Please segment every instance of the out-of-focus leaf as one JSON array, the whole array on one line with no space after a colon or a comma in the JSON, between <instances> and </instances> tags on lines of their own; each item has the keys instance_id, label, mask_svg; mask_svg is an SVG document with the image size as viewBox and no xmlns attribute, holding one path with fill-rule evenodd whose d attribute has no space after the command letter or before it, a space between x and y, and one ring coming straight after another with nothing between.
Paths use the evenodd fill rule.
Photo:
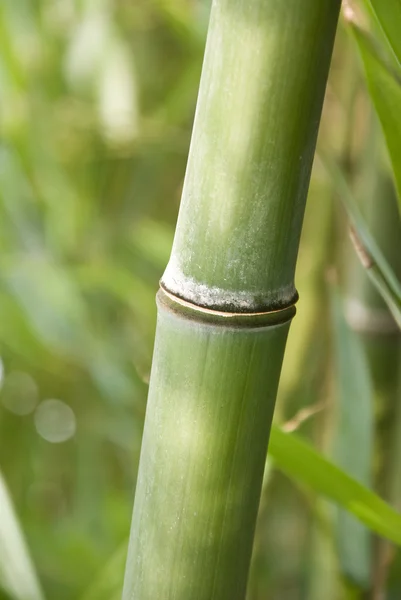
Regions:
<instances>
[{"instance_id":1,"label":"out-of-focus leaf","mask_svg":"<svg viewBox=\"0 0 401 600\"><path fill-rule=\"evenodd\" d=\"M132 235L134 246L140 251L144 258L150 261L154 266L162 271L166 265L170 254L173 241L173 231L166 225L160 222L148 220L143 220L135 229Z\"/></svg>"},{"instance_id":2,"label":"out-of-focus leaf","mask_svg":"<svg viewBox=\"0 0 401 600\"><path fill-rule=\"evenodd\" d=\"M197 19L194 19L191 14L193 7L183 0L153 0L153 2L162 16L173 32L185 43L189 46L199 43L203 43L207 28L207 18L198 18L204 15L199 15Z\"/></svg>"},{"instance_id":3,"label":"out-of-focus leaf","mask_svg":"<svg viewBox=\"0 0 401 600\"><path fill-rule=\"evenodd\" d=\"M401 67L401 4L399 0L369 0L370 4L371 5L383 31Z\"/></svg>"},{"instance_id":4,"label":"out-of-focus leaf","mask_svg":"<svg viewBox=\"0 0 401 600\"><path fill-rule=\"evenodd\" d=\"M12 39L9 15L6 7L3 3L0 7L0 46L3 64L5 65L9 76L14 86L21 89L25 83L25 77L13 45L13 39Z\"/></svg>"},{"instance_id":5,"label":"out-of-focus leaf","mask_svg":"<svg viewBox=\"0 0 401 600\"><path fill-rule=\"evenodd\" d=\"M40 258L31 260L17 259L3 265L3 279L5 284L28 317L39 338L55 350L73 356L80 355L87 345L87 333L88 329L86 309L75 281L69 277L65 269L45 259Z\"/></svg>"},{"instance_id":6,"label":"out-of-focus leaf","mask_svg":"<svg viewBox=\"0 0 401 600\"><path fill-rule=\"evenodd\" d=\"M386 141L394 173L398 194L399 206L401 211L401 113L400 109L401 103L401 72L394 72L377 51L371 38L354 24L352 29L363 62L369 91L381 124ZM399 32L399 40L401 36Z\"/></svg>"},{"instance_id":7,"label":"out-of-focus leaf","mask_svg":"<svg viewBox=\"0 0 401 600\"><path fill-rule=\"evenodd\" d=\"M106 11L102 9L101 5L96 6L94 4L91 8L84 9L84 13L76 23L70 35L70 40L64 61L64 69L67 80L73 89L85 89L91 86L96 76L102 68L102 61L105 56L113 34L111 25Z\"/></svg>"},{"instance_id":8,"label":"out-of-focus leaf","mask_svg":"<svg viewBox=\"0 0 401 600\"><path fill-rule=\"evenodd\" d=\"M330 160L327 156L320 153L320 157L332 179L338 194L347 212L356 233L356 244L360 258L365 267L368 275L378 291L381 295L392 313L395 320L401 329L401 284L372 236L367 228L365 221L359 209L356 201L341 170L334 160Z\"/></svg>"},{"instance_id":9,"label":"out-of-focus leaf","mask_svg":"<svg viewBox=\"0 0 401 600\"><path fill-rule=\"evenodd\" d=\"M89 372L93 381L105 397L116 402L131 402L134 384L139 382L136 374L127 372L126 361L122 361L117 346L106 344L94 327L77 279L71 276L73 272L45 258L30 259L17 257L2 263L3 283L13 297L38 341L51 352L84 368ZM5 328L0 327L0 337L3 329L7 332Z\"/></svg>"},{"instance_id":10,"label":"out-of-focus leaf","mask_svg":"<svg viewBox=\"0 0 401 600\"><path fill-rule=\"evenodd\" d=\"M16 515L10 495L3 477L0 472L0 588L3 588L10 596L14 600L42 600L44 599L37 576Z\"/></svg>"},{"instance_id":11,"label":"out-of-focus leaf","mask_svg":"<svg viewBox=\"0 0 401 600\"><path fill-rule=\"evenodd\" d=\"M1 219L3 223L2 242L8 250L16 243L20 249L26 249L32 252L43 246L42 234L40 226L39 215L35 203L33 190L17 158L16 152L4 145L0 150L0 203Z\"/></svg>"},{"instance_id":12,"label":"out-of-focus leaf","mask_svg":"<svg viewBox=\"0 0 401 600\"><path fill-rule=\"evenodd\" d=\"M138 391L139 381L136 373L129 372L125 364L121 364L118 355L116 356L112 350L99 340L97 340L95 345L91 348L91 353L85 359L86 365L93 380L104 397L116 404L133 405L136 394Z\"/></svg>"},{"instance_id":13,"label":"out-of-focus leaf","mask_svg":"<svg viewBox=\"0 0 401 600\"><path fill-rule=\"evenodd\" d=\"M72 274L79 284L84 292L98 290L110 294L114 298L125 304L134 311L135 317L149 324L155 322L155 290L138 278L135 273L131 273L122 266L112 264L105 261L97 263L86 263L72 270Z\"/></svg>"},{"instance_id":14,"label":"out-of-focus leaf","mask_svg":"<svg viewBox=\"0 0 401 600\"><path fill-rule=\"evenodd\" d=\"M351 477L319 453L309 444L295 434L284 433L279 427L273 425L270 438L269 453L279 469L292 479L310 487L338 504L351 513L373 531L401 546L401 515L370 490Z\"/></svg>"},{"instance_id":15,"label":"out-of-focus leaf","mask_svg":"<svg viewBox=\"0 0 401 600\"><path fill-rule=\"evenodd\" d=\"M360 340L349 327L345 319L338 293L334 293L332 301L336 367L338 387L337 392L337 416L333 447L335 463L364 486L371 487L371 468L373 461L373 446L374 424L372 383L366 358ZM369 589L372 559L372 541L369 531L349 513L339 510L337 518L337 540L340 564L345 575L363 589Z\"/></svg>"},{"instance_id":16,"label":"out-of-focus leaf","mask_svg":"<svg viewBox=\"0 0 401 600\"><path fill-rule=\"evenodd\" d=\"M80 600L118 600L121 598L124 575L124 571L127 553L127 547L128 543L124 543L113 555L103 568L96 579L89 587L82 596Z\"/></svg>"},{"instance_id":17,"label":"out-of-focus leaf","mask_svg":"<svg viewBox=\"0 0 401 600\"><path fill-rule=\"evenodd\" d=\"M51 372L54 365L53 357L37 337L32 329L23 312L15 302L13 297L7 293L0 292L0 312L2 316L0 320L0 341L3 347L6 347L14 352L17 356L21 357L29 363L38 368L46 364L46 368Z\"/></svg>"},{"instance_id":18,"label":"out-of-focus leaf","mask_svg":"<svg viewBox=\"0 0 401 600\"><path fill-rule=\"evenodd\" d=\"M137 87L135 73L132 62L130 49L126 48L122 42L114 42L108 50L107 57L103 62L98 84L98 109L100 121L106 138L112 143L128 143L133 141L139 132L139 111Z\"/></svg>"},{"instance_id":19,"label":"out-of-focus leaf","mask_svg":"<svg viewBox=\"0 0 401 600\"><path fill-rule=\"evenodd\" d=\"M308 600L321 600L323 597L326 600L337 600L340 598L346 598L345 593L345 583L341 575L334 541L333 528L333 515L332 506L325 500L321 498L317 498L314 507L314 520L311 528L312 560L312 566L310 573L307 595Z\"/></svg>"}]
</instances>

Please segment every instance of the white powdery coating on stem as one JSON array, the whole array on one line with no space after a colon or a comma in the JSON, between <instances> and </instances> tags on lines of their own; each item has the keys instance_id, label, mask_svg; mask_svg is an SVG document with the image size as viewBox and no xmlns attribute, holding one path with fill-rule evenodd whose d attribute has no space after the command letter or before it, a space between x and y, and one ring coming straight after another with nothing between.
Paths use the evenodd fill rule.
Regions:
<instances>
[{"instance_id":1,"label":"white powdery coating on stem","mask_svg":"<svg viewBox=\"0 0 401 600\"><path fill-rule=\"evenodd\" d=\"M200 282L195 279L184 274L178 265L176 260L172 256L161 281L162 285L170 292L187 301L199 306L214 308L218 307L221 310L236 308L240 312L251 312L260 310L262 308L269 309L273 307L280 306L284 307L293 304L296 293L294 286L288 286L266 293L266 291L232 290L208 285Z\"/></svg>"}]
</instances>

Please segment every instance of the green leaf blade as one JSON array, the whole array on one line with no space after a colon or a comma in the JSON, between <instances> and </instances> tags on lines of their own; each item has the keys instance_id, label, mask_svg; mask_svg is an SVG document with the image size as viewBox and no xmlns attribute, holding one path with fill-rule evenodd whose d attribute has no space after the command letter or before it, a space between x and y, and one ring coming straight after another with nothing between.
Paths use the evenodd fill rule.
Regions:
<instances>
[{"instance_id":1,"label":"green leaf blade","mask_svg":"<svg viewBox=\"0 0 401 600\"><path fill-rule=\"evenodd\" d=\"M329 159L327 155L320 153L320 157L329 175L331 176L337 192L346 210L351 223L355 231L355 244L361 261L366 267L366 272L372 282L386 303L393 316L395 321L401 329L401 284L398 279L392 268L387 261L367 227L364 218L361 213L351 190L341 170L334 160ZM365 265L365 258L369 263L369 265Z\"/></svg>"},{"instance_id":2,"label":"green leaf blade","mask_svg":"<svg viewBox=\"0 0 401 600\"><path fill-rule=\"evenodd\" d=\"M311 445L304 441L297 435L285 433L277 426L273 426L271 432L269 450L271 456L280 470L292 479L310 487L320 494L337 503L355 516L371 530L397 544L401 546L401 515L375 494L340 469L314 449Z\"/></svg>"},{"instance_id":3,"label":"green leaf blade","mask_svg":"<svg viewBox=\"0 0 401 600\"><path fill-rule=\"evenodd\" d=\"M398 62L401 65L401 4L400 0L370 0L371 5L379 23Z\"/></svg>"},{"instance_id":4,"label":"green leaf blade","mask_svg":"<svg viewBox=\"0 0 401 600\"><path fill-rule=\"evenodd\" d=\"M351 476L368 488L372 486L372 466L374 455L374 430L373 387L366 358L361 341L350 328L345 318L339 293L334 291L332 302L332 315L337 378L337 415L334 439L333 457L336 464ZM372 539L369 531L350 514L341 509L337 513L337 545L341 567L346 577L363 589L368 589L371 582L372 548Z\"/></svg>"},{"instance_id":5,"label":"green leaf blade","mask_svg":"<svg viewBox=\"0 0 401 600\"><path fill-rule=\"evenodd\" d=\"M391 161L398 194L399 208L401 212L401 114L400 110L401 102L401 83L397 73L393 73L376 50L372 41L367 34L353 24L352 31L361 56L366 76L369 92L379 118L385 138Z\"/></svg>"}]
</instances>

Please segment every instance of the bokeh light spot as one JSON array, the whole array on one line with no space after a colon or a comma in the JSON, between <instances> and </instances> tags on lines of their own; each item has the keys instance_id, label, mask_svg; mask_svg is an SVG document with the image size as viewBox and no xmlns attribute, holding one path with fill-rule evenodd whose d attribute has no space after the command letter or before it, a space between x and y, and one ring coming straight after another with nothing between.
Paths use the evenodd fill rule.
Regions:
<instances>
[{"instance_id":1,"label":"bokeh light spot","mask_svg":"<svg viewBox=\"0 0 401 600\"><path fill-rule=\"evenodd\" d=\"M67 441L74 436L76 429L76 419L73 410L65 403L60 400L54 399L48 399L40 403L35 412L35 426L38 433L42 437L47 441L53 443L59 443Z\"/></svg>"}]
</instances>

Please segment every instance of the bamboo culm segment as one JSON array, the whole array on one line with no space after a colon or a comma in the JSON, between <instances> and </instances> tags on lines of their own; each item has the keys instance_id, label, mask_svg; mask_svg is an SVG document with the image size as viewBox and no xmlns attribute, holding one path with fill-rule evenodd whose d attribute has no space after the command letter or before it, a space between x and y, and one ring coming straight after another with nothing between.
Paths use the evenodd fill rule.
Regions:
<instances>
[{"instance_id":1,"label":"bamboo culm segment","mask_svg":"<svg viewBox=\"0 0 401 600\"><path fill-rule=\"evenodd\" d=\"M124 594L124 600L153 600L158 597L173 600L240 600L244 598L270 427L289 322L263 325L263 319L248 327L227 324L227 319L222 318L220 323L206 322L180 314L167 305L162 291L159 297L158 323L153 367L138 479Z\"/></svg>"},{"instance_id":2,"label":"bamboo culm segment","mask_svg":"<svg viewBox=\"0 0 401 600\"><path fill-rule=\"evenodd\" d=\"M269 434L287 335L297 296L294 284L294 271L318 127L341 0L214 0L184 190L172 253L159 294L157 331L123 596L123 600L244 600Z\"/></svg>"},{"instance_id":3,"label":"bamboo culm segment","mask_svg":"<svg viewBox=\"0 0 401 600\"><path fill-rule=\"evenodd\" d=\"M286 306L295 300L294 274L305 204L322 105L340 4L339 0L216 0L213 4L195 121L177 228L171 258L163 279L164 286L178 296L202 306L224 310L249 312Z\"/></svg>"}]
</instances>

